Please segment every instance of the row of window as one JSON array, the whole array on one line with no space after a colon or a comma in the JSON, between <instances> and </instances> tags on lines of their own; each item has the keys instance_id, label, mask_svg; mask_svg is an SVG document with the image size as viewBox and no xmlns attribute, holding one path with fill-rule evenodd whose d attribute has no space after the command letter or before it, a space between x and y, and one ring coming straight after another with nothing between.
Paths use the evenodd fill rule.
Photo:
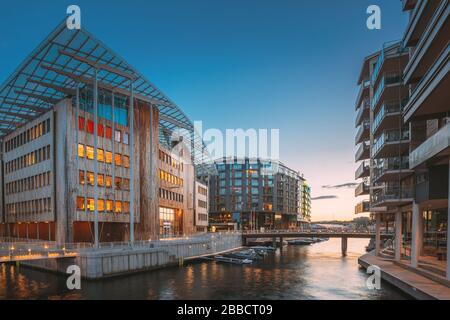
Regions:
<instances>
[{"instance_id":1,"label":"row of window","mask_svg":"<svg viewBox=\"0 0 450 320\"><path fill-rule=\"evenodd\" d=\"M202 200L198 200L198 206L201 208L207 208L207 202Z\"/></svg>"},{"instance_id":2,"label":"row of window","mask_svg":"<svg viewBox=\"0 0 450 320\"><path fill-rule=\"evenodd\" d=\"M43 121L31 128L10 139L5 142L5 153L13 150L44 135L50 131L50 119L46 119L48 120Z\"/></svg>"},{"instance_id":3,"label":"row of window","mask_svg":"<svg viewBox=\"0 0 450 320\"><path fill-rule=\"evenodd\" d=\"M163 199L175 201L182 203L184 199L184 196L181 194L174 192L161 188L159 190L159 197Z\"/></svg>"},{"instance_id":4,"label":"row of window","mask_svg":"<svg viewBox=\"0 0 450 320\"><path fill-rule=\"evenodd\" d=\"M43 147L32 152L15 159L7 162L5 168L6 173L10 173L33 165L41 162L50 159L50 145L46 145L48 146Z\"/></svg>"},{"instance_id":5,"label":"row of window","mask_svg":"<svg viewBox=\"0 0 450 320\"><path fill-rule=\"evenodd\" d=\"M97 211L100 213L125 213L130 214L130 202L126 201L121 201L115 200L117 201L106 199L107 200L102 199L98 199L97 206ZM95 199L93 198L77 197L77 210L83 211L86 209L91 212L95 212Z\"/></svg>"},{"instance_id":6,"label":"row of window","mask_svg":"<svg viewBox=\"0 0 450 320\"><path fill-rule=\"evenodd\" d=\"M165 171L160 169L160 179L163 181L165 181L179 186L182 187L184 182L183 179L169 173Z\"/></svg>"},{"instance_id":7,"label":"row of window","mask_svg":"<svg viewBox=\"0 0 450 320\"><path fill-rule=\"evenodd\" d=\"M42 199L38 199L21 202L6 205L6 210L8 214L39 214L48 213L52 211L51 204L51 198L44 198Z\"/></svg>"},{"instance_id":8,"label":"row of window","mask_svg":"<svg viewBox=\"0 0 450 320\"><path fill-rule=\"evenodd\" d=\"M82 185L88 184L86 185L94 186L95 182L94 173L89 171L79 170L79 184ZM100 187L112 188L112 176L99 173L97 175L97 185ZM115 189L120 190L130 190L130 180L126 178L114 177L114 183Z\"/></svg>"},{"instance_id":9,"label":"row of window","mask_svg":"<svg viewBox=\"0 0 450 320\"><path fill-rule=\"evenodd\" d=\"M78 120L78 129L81 131L85 131L90 134L94 134L95 124L93 120L86 119L80 116ZM97 136L108 139L112 139L112 128L109 126L105 126L101 123L97 123ZM128 145L129 143L129 136L128 132L115 129L114 132L114 142L121 142Z\"/></svg>"},{"instance_id":10,"label":"row of window","mask_svg":"<svg viewBox=\"0 0 450 320\"><path fill-rule=\"evenodd\" d=\"M201 186L198 186L198 193L202 195L207 196L207 189Z\"/></svg>"},{"instance_id":11,"label":"row of window","mask_svg":"<svg viewBox=\"0 0 450 320\"><path fill-rule=\"evenodd\" d=\"M90 160L94 160L94 147L88 145L78 144L78 156L81 158L86 158ZM97 148L97 160L100 162L104 162L108 164L112 164L112 152L103 150L102 148ZM120 153L114 153L114 162L116 166L122 166L129 169L130 161L129 156L118 154Z\"/></svg>"},{"instance_id":12,"label":"row of window","mask_svg":"<svg viewBox=\"0 0 450 320\"><path fill-rule=\"evenodd\" d=\"M208 221L208 215L203 213L199 213L198 216L198 220L201 221Z\"/></svg>"},{"instance_id":13,"label":"row of window","mask_svg":"<svg viewBox=\"0 0 450 320\"><path fill-rule=\"evenodd\" d=\"M181 162L172 158L172 157L165 152L161 150L159 150L159 160L173 167L178 170L183 171L184 167L183 162Z\"/></svg>"},{"instance_id":14,"label":"row of window","mask_svg":"<svg viewBox=\"0 0 450 320\"><path fill-rule=\"evenodd\" d=\"M51 184L51 180L50 171L33 176L32 176L11 182L5 184L5 189L7 195L28 191L33 190L47 186Z\"/></svg>"}]
</instances>

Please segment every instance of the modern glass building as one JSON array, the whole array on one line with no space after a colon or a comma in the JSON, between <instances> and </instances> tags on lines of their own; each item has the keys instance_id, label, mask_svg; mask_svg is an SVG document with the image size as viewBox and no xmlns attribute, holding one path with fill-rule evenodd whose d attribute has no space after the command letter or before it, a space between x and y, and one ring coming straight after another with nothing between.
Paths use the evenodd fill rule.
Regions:
<instances>
[{"instance_id":1,"label":"modern glass building","mask_svg":"<svg viewBox=\"0 0 450 320\"><path fill-rule=\"evenodd\" d=\"M231 159L225 158L214 162L218 174L210 177L210 223L214 228L252 230L267 229L291 229L306 228L310 221L310 189L302 175L279 162L275 162L258 159Z\"/></svg>"}]
</instances>

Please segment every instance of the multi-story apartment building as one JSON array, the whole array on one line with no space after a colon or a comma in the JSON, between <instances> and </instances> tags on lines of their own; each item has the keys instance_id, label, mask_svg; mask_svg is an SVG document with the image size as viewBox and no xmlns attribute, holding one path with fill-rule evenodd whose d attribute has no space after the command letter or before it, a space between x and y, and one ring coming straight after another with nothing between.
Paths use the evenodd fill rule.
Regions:
<instances>
[{"instance_id":1,"label":"multi-story apartment building","mask_svg":"<svg viewBox=\"0 0 450 320\"><path fill-rule=\"evenodd\" d=\"M259 159L234 159L224 158L215 162L218 175L210 176L210 224L217 228L228 228L232 227L245 230L256 230L261 228L270 229L287 229L304 228L310 221L310 189L302 175L279 162L268 161Z\"/></svg>"},{"instance_id":2,"label":"multi-story apartment building","mask_svg":"<svg viewBox=\"0 0 450 320\"><path fill-rule=\"evenodd\" d=\"M175 153L171 151L177 143L170 138L175 131L187 132L187 138L193 137L193 125L181 110L153 85L121 58L84 30L70 30L62 23L21 65L0 88L0 143L1 149L0 176L0 235L21 238L55 240L61 243L119 241L139 239L146 240L160 236L195 233L194 210L195 165L194 153Z\"/></svg>"},{"instance_id":3,"label":"multi-story apartment building","mask_svg":"<svg viewBox=\"0 0 450 320\"><path fill-rule=\"evenodd\" d=\"M209 224L209 202L208 187L207 183L197 180L195 183L195 190L196 194L195 199L195 215L194 213L195 220L196 232L207 232Z\"/></svg>"},{"instance_id":4,"label":"multi-story apartment building","mask_svg":"<svg viewBox=\"0 0 450 320\"><path fill-rule=\"evenodd\" d=\"M356 140L361 145L356 154L356 161L363 161L356 173L356 178L364 178L366 183L358 186L356 195L371 194L369 199L357 205L355 212L371 212L377 220L376 253L381 254L380 228L386 222L395 225L395 254L394 259L413 268L420 268L450 279L450 266L447 258L450 245L448 224L450 212L448 204L450 179L449 173L450 149L450 131L448 121L450 94L450 8L448 0L402 0L403 10L409 11L409 21L402 41L386 47L365 59L359 82L361 88L357 103L357 126L367 124L367 129L359 129ZM392 70L395 74L391 82L386 74Z\"/></svg>"}]
</instances>

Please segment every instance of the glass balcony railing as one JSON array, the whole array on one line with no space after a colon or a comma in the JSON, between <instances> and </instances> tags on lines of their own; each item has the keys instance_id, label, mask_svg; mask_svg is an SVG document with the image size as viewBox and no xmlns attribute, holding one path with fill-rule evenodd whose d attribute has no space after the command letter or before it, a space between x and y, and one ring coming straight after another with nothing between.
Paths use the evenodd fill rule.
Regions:
<instances>
[{"instance_id":1,"label":"glass balcony railing","mask_svg":"<svg viewBox=\"0 0 450 320\"><path fill-rule=\"evenodd\" d=\"M372 101L372 110L374 110L376 105L377 105L382 94L386 86L389 85L401 82L401 75L397 74L384 74L380 81L380 82L377 88L374 93Z\"/></svg>"},{"instance_id":2,"label":"glass balcony railing","mask_svg":"<svg viewBox=\"0 0 450 320\"><path fill-rule=\"evenodd\" d=\"M370 211L370 201L366 200L359 203L355 206L355 214L358 214L368 212Z\"/></svg>"},{"instance_id":3,"label":"glass balcony railing","mask_svg":"<svg viewBox=\"0 0 450 320\"><path fill-rule=\"evenodd\" d=\"M391 130L385 130L376 140L372 148L372 152L374 156L386 143L400 142L404 141L408 141L410 136L409 133L409 128L405 128L402 130L397 130L399 129Z\"/></svg>"},{"instance_id":4,"label":"glass balcony railing","mask_svg":"<svg viewBox=\"0 0 450 320\"><path fill-rule=\"evenodd\" d=\"M366 195L370 193L370 185L366 182L362 182L356 187L355 191L355 195L356 197L362 195Z\"/></svg>"},{"instance_id":5,"label":"glass balcony railing","mask_svg":"<svg viewBox=\"0 0 450 320\"><path fill-rule=\"evenodd\" d=\"M378 179L380 177L384 174L389 171L402 170L409 170L409 156L403 156L399 157L394 157L386 158L378 160L374 168L373 175L374 180Z\"/></svg>"},{"instance_id":6,"label":"glass balcony railing","mask_svg":"<svg viewBox=\"0 0 450 320\"><path fill-rule=\"evenodd\" d=\"M373 123L372 129L372 133L374 133L384 118L390 115L395 114L401 112L403 108L403 104L401 103L394 103L386 104L387 103L383 104L378 113L375 117Z\"/></svg>"},{"instance_id":7,"label":"glass balcony railing","mask_svg":"<svg viewBox=\"0 0 450 320\"><path fill-rule=\"evenodd\" d=\"M378 58L375 66L373 71L371 81L372 85L374 85L378 76L379 72L384 61L385 56L384 51L384 47L382 51L381 49L381 53Z\"/></svg>"},{"instance_id":8,"label":"glass balcony railing","mask_svg":"<svg viewBox=\"0 0 450 320\"><path fill-rule=\"evenodd\" d=\"M403 201L401 200L407 201L411 200L414 196L414 188L409 186L408 187L402 186L396 186L392 187L387 187L380 189L372 194L371 201L372 199L372 204L376 205L390 201Z\"/></svg>"},{"instance_id":9,"label":"glass balcony railing","mask_svg":"<svg viewBox=\"0 0 450 320\"><path fill-rule=\"evenodd\" d=\"M369 173L368 173L370 168L369 167L369 162L367 161L363 161L358 168L355 173L355 179L358 179L364 176L364 173L367 177Z\"/></svg>"},{"instance_id":10,"label":"glass balcony railing","mask_svg":"<svg viewBox=\"0 0 450 320\"><path fill-rule=\"evenodd\" d=\"M365 99L361 104L361 105L358 109L357 115L356 118L355 125L357 125L362 121L362 117L364 113L370 106L369 99Z\"/></svg>"},{"instance_id":11,"label":"glass balcony railing","mask_svg":"<svg viewBox=\"0 0 450 320\"><path fill-rule=\"evenodd\" d=\"M365 143L361 143L355 155L355 161L359 161L368 158L369 154L369 144ZM364 155L366 152L367 157L364 157Z\"/></svg>"},{"instance_id":12,"label":"glass balcony railing","mask_svg":"<svg viewBox=\"0 0 450 320\"><path fill-rule=\"evenodd\" d=\"M355 137L355 142L358 143L361 139L365 131L370 129L370 122L368 121L364 121L358 128L357 133Z\"/></svg>"},{"instance_id":13,"label":"glass balcony railing","mask_svg":"<svg viewBox=\"0 0 450 320\"><path fill-rule=\"evenodd\" d=\"M369 80L365 80L361 83L360 87L356 102L357 106L357 108L361 106L362 105L358 105L358 104L360 100L364 90L370 86L370 82Z\"/></svg>"}]
</instances>

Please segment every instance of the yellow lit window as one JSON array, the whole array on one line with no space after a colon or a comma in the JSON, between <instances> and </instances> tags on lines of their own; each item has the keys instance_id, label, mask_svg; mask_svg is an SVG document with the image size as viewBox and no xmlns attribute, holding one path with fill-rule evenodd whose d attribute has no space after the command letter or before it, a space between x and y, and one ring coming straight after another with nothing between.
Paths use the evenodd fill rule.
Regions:
<instances>
[{"instance_id":1,"label":"yellow lit window","mask_svg":"<svg viewBox=\"0 0 450 320\"><path fill-rule=\"evenodd\" d=\"M122 213L122 202L120 201L115 201L115 213Z\"/></svg>"},{"instance_id":2,"label":"yellow lit window","mask_svg":"<svg viewBox=\"0 0 450 320\"><path fill-rule=\"evenodd\" d=\"M84 158L85 154L85 149L83 144L78 144L78 155L80 158Z\"/></svg>"},{"instance_id":3,"label":"yellow lit window","mask_svg":"<svg viewBox=\"0 0 450 320\"><path fill-rule=\"evenodd\" d=\"M112 186L112 176L107 175L106 178L106 188L111 188Z\"/></svg>"},{"instance_id":4,"label":"yellow lit window","mask_svg":"<svg viewBox=\"0 0 450 320\"><path fill-rule=\"evenodd\" d=\"M101 199L99 199L98 202L98 212L104 212L105 210L105 201Z\"/></svg>"},{"instance_id":5,"label":"yellow lit window","mask_svg":"<svg viewBox=\"0 0 450 320\"><path fill-rule=\"evenodd\" d=\"M87 209L92 212L95 210L94 199L92 198L88 198L87 201Z\"/></svg>"},{"instance_id":6,"label":"yellow lit window","mask_svg":"<svg viewBox=\"0 0 450 320\"><path fill-rule=\"evenodd\" d=\"M85 208L84 201L84 197L77 197L77 210L83 210L83 212Z\"/></svg>"},{"instance_id":7,"label":"yellow lit window","mask_svg":"<svg viewBox=\"0 0 450 320\"><path fill-rule=\"evenodd\" d=\"M126 213L130 213L130 202L128 202L124 201L123 204L123 212Z\"/></svg>"},{"instance_id":8,"label":"yellow lit window","mask_svg":"<svg viewBox=\"0 0 450 320\"><path fill-rule=\"evenodd\" d=\"M130 162L130 160L128 156L123 155L123 165L125 168L129 168Z\"/></svg>"},{"instance_id":9,"label":"yellow lit window","mask_svg":"<svg viewBox=\"0 0 450 320\"><path fill-rule=\"evenodd\" d=\"M94 173L92 172L87 172L87 182L90 186L94 186Z\"/></svg>"},{"instance_id":10,"label":"yellow lit window","mask_svg":"<svg viewBox=\"0 0 450 320\"><path fill-rule=\"evenodd\" d=\"M79 172L79 183L80 185L84 185L85 183L85 172L81 170Z\"/></svg>"},{"instance_id":11,"label":"yellow lit window","mask_svg":"<svg viewBox=\"0 0 450 320\"><path fill-rule=\"evenodd\" d=\"M122 161L121 160L121 155L119 154L115 154L115 165L117 166L121 166Z\"/></svg>"},{"instance_id":12,"label":"yellow lit window","mask_svg":"<svg viewBox=\"0 0 450 320\"><path fill-rule=\"evenodd\" d=\"M104 175L102 174L98 174L97 176L98 186L103 187L104 185Z\"/></svg>"},{"instance_id":13,"label":"yellow lit window","mask_svg":"<svg viewBox=\"0 0 450 320\"><path fill-rule=\"evenodd\" d=\"M100 162L104 162L104 150L102 149L97 149L97 160Z\"/></svg>"},{"instance_id":14,"label":"yellow lit window","mask_svg":"<svg viewBox=\"0 0 450 320\"><path fill-rule=\"evenodd\" d=\"M160 171L160 179L163 180L164 180L164 173L161 169Z\"/></svg>"},{"instance_id":15,"label":"yellow lit window","mask_svg":"<svg viewBox=\"0 0 450 320\"><path fill-rule=\"evenodd\" d=\"M94 158L94 148L90 146L86 146L86 155L88 159L93 160Z\"/></svg>"},{"instance_id":16,"label":"yellow lit window","mask_svg":"<svg viewBox=\"0 0 450 320\"><path fill-rule=\"evenodd\" d=\"M108 151L106 151L105 154L105 162L109 164L113 163L112 162L112 153Z\"/></svg>"},{"instance_id":17,"label":"yellow lit window","mask_svg":"<svg viewBox=\"0 0 450 320\"><path fill-rule=\"evenodd\" d=\"M113 210L113 201L111 200L106 200L106 211L108 212L112 212Z\"/></svg>"}]
</instances>

